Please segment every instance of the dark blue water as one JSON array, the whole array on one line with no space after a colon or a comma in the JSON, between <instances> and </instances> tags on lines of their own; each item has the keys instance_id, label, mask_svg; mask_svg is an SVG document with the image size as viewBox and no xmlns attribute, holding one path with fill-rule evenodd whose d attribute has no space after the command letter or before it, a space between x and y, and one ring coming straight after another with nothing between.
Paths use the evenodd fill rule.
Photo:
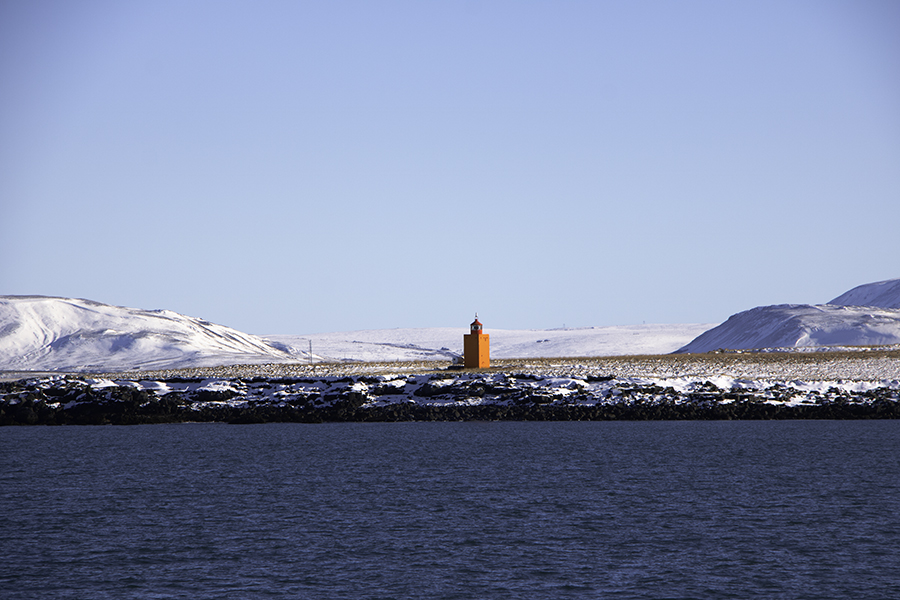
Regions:
<instances>
[{"instance_id":1,"label":"dark blue water","mask_svg":"<svg viewBox=\"0 0 900 600\"><path fill-rule=\"evenodd\" d=\"M896 422L760 422L285 424L235 426L209 424L0 429L0 598L24 598L883 598L900 598L900 423Z\"/></svg>"}]
</instances>

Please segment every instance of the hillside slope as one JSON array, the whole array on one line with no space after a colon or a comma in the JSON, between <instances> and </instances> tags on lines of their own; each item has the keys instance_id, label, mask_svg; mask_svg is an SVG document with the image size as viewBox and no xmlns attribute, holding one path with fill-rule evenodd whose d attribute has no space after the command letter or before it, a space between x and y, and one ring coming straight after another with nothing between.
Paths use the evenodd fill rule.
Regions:
<instances>
[{"instance_id":1,"label":"hillside slope","mask_svg":"<svg viewBox=\"0 0 900 600\"><path fill-rule=\"evenodd\" d=\"M900 279L892 279L858 286L830 301L829 304L837 305L866 306L900 309Z\"/></svg>"},{"instance_id":2,"label":"hillside slope","mask_svg":"<svg viewBox=\"0 0 900 600\"><path fill-rule=\"evenodd\" d=\"M294 356L276 348L261 338L203 320L166 310L146 310L112 306L88 300L37 296L0 296L0 370L63 371L100 371L264 363L294 361Z\"/></svg>"},{"instance_id":3,"label":"hillside slope","mask_svg":"<svg viewBox=\"0 0 900 600\"><path fill-rule=\"evenodd\" d=\"M786 305L759 307L733 315L724 323L704 333L676 352L683 353L697 353L723 349L749 349L795 347L884 345L900 343L900 310L857 306L819 305Z\"/></svg>"}]
</instances>

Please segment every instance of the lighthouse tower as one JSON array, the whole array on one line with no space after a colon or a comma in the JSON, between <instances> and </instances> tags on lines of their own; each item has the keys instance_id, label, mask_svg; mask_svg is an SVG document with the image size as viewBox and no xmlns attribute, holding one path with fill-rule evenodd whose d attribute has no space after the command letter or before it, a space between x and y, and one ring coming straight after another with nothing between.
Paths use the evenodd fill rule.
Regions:
<instances>
[{"instance_id":1,"label":"lighthouse tower","mask_svg":"<svg viewBox=\"0 0 900 600\"><path fill-rule=\"evenodd\" d=\"M476 312L475 320L470 326L471 330L469 334L464 335L464 368L490 368L490 344L489 335L483 333L483 326L479 321Z\"/></svg>"}]
</instances>

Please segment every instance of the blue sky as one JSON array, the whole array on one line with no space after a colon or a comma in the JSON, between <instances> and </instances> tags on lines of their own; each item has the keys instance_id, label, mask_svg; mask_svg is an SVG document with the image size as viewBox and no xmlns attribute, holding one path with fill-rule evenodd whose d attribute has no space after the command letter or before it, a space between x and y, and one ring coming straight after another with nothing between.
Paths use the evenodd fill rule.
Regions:
<instances>
[{"instance_id":1,"label":"blue sky","mask_svg":"<svg viewBox=\"0 0 900 600\"><path fill-rule=\"evenodd\" d=\"M704 2L302 2L1 0L0 22L0 293L78 297L139 308L167 308L254 333L302 333L400 327L465 326L477 310L487 329L715 322L756 305L825 302L856 285L900 276L900 4L888 1Z\"/></svg>"}]
</instances>

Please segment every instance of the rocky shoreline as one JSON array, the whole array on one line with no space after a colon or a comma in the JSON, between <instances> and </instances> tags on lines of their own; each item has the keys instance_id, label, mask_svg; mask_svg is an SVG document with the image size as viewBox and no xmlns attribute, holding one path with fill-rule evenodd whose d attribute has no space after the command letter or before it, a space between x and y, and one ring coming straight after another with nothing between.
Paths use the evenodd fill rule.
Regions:
<instances>
[{"instance_id":1,"label":"rocky shoreline","mask_svg":"<svg viewBox=\"0 0 900 600\"><path fill-rule=\"evenodd\" d=\"M42 376L0 382L0 425L79 425L202 422L243 423L290 422L356 422L512 420L847 419L900 419L900 381L897 356L871 356L869 372L858 363L835 362L835 356L813 360L800 356L793 372L806 370L845 377L795 379L771 377L771 371L751 379L745 377L747 363L769 364L778 372L788 371L784 358L751 357L727 363L741 368L728 368L722 357L708 356L717 369L683 357L632 357L616 359L617 368L602 368L595 359L558 360L529 364L514 361L483 371L455 370L446 365L385 365L381 368L343 365L268 369L264 366L165 373ZM852 372L870 377L847 378L848 363ZM630 372L636 364L645 377ZM844 371L833 372L836 364Z\"/></svg>"}]
</instances>

